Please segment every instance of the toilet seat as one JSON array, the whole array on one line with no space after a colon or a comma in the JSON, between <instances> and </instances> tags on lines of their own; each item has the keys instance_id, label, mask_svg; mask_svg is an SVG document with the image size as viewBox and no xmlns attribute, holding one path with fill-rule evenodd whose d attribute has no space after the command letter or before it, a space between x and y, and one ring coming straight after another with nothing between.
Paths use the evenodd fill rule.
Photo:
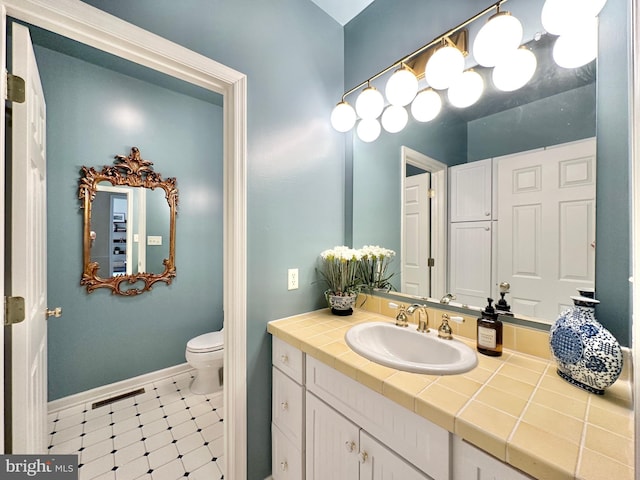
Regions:
<instances>
[{"instance_id":1,"label":"toilet seat","mask_svg":"<svg viewBox=\"0 0 640 480\"><path fill-rule=\"evenodd\" d=\"M187 350L194 353L204 353L222 350L224 346L224 335L222 331L217 331L200 335L190 340L187 344Z\"/></svg>"}]
</instances>

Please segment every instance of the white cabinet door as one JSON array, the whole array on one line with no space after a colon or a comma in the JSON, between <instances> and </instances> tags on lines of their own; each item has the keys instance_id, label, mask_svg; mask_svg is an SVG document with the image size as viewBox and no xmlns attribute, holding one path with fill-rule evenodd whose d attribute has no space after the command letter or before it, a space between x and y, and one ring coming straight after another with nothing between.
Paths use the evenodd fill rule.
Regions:
<instances>
[{"instance_id":1,"label":"white cabinet door","mask_svg":"<svg viewBox=\"0 0 640 480\"><path fill-rule=\"evenodd\" d=\"M331 479L350 480L358 480L359 472L358 454L360 449L359 442L359 428L313 395L307 392L306 397L306 480L327 480Z\"/></svg>"},{"instance_id":2,"label":"white cabinet door","mask_svg":"<svg viewBox=\"0 0 640 480\"><path fill-rule=\"evenodd\" d=\"M431 477L420 471L370 436L364 431L360 431L360 451L357 457L361 463L359 480L431 480Z\"/></svg>"},{"instance_id":3,"label":"white cabinet door","mask_svg":"<svg viewBox=\"0 0 640 480\"><path fill-rule=\"evenodd\" d=\"M450 181L450 222L460 222L492 220L492 160L488 159L465 164L454 166L449 169Z\"/></svg>"},{"instance_id":4,"label":"white cabinet door","mask_svg":"<svg viewBox=\"0 0 640 480\"><path fill-rule=\"evenodd\" d=\"M467 480L471 479L480 480L528 480L531 478L518 470L473 446L464 441L459 436L453 436L453 480Z\"/></svg>"},{"instance_id":5,"label":"white cabinet door","mask_svg":"<svg viewBox=\"0 0 640 480\"><path fill-rule=\"evenodd\" d=\"M481 306L486 304L486 298L491 296L491 273L492 261L491 257L492 243L492 221L472 222L452 223L450 227L450 292L456 295L456 301L465 304Z\"/></svg>"}]
</instances>

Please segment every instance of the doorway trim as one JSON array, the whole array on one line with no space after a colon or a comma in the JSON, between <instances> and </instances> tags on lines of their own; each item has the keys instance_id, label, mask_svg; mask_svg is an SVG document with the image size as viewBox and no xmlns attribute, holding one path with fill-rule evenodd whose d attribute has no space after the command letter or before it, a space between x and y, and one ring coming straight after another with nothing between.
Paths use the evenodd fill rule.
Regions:
<instances>
[{"instance_id":1,"label":"doorway trim","mask_svg":"<svg viewBox=\"0 0 640 480\"><path fill-rule=\"evenodd\" d=\"M224 393L225 415L224 430L227 477L240 480L246 479L247 470L246 365L246 112L247 79L245 75L213 60L140 28L78 0L0 0L0 13L153 69L223 95L223 147L224 181L223 185L224 211L223 225L224 281L223 307L225 314L224 342L225 384ZM4 176L5 153L5 121L3 115L0 121L0 175ZM6 20L2 14L2 33L6 34ZM5 398L1 395L0 418L3 411ZM3 357L0 355L0 372L4 371ZM0 262L3 272L6 264L2 255ZM5 56L3 40L0 55ZM4 321L4 310L0 315L0 320ZM0 86L6 85L3 77Z\"/></svg>"},{"instance_id":2,"label":"doorway trim","mask_svg":"<svg viewBox=\"0 0 640 480\"><path fill-rule=\"evenodd\" d=\"M436 227L431 229L431 247L434 264L431 277L432 281L431 292L441 292L440 297L446 292L447 250L447 165L417 151L405 146L401 146L401 245L404 245L405 235L404 215L406 174L406 165L412 165L432 174L431 188L436 194L432 197L431 210L431 225ZM405 265L402 259L400 265Z\"/></svg>"}]
</instances>

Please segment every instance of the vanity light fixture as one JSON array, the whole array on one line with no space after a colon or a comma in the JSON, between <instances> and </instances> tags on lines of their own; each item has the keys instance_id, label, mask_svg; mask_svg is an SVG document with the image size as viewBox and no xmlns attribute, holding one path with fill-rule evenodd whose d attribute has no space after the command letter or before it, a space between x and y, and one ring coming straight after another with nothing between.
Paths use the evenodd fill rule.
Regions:
<instances>
[{"instance_id":1,"label":"vanity light fixture","mask_svg":"<svg viewBox=\"0 0 640 480\"><path fill-rule=\"evenodd\" d=\"M427 88L418 93L411 105L411 112L413 117L420 122L427 122L433 120L440 113L442 106L442 100L439 94L431 88Z\"/></svg>"},{"instance_id":2,"label":"vanity light fixture","mask_svg":"<svg viewBox=\"0 0 640 480\"><path fill-rule=\"evenodd\" d=\"M355 106L357 115L363 119L375 119L379 117L384 108L384 99L381 93L374 87L368 85L360 94L357 98Z\"/></svg>"},{"instance_id":3,"label":"vanity light fixture","mask_svg":"<svg viewBox=\"0 0 640 480\"><path fill-rule=\"evenodd\" d=\"M480 74L472 69L466 71L461 75L456 78L448 90L448 97L449 101L454 107L461 108L466 108L476 103L481 96L484 90L484 82Z\"/></svg>"},{"instance_id":4,"label":"vanity light fixture","mask_svg":"<svg viewBox=\"0 0 640 480\"><path fill-rule=\"evenodd\" d=\"M541 13L542 24L547 32L558 36L553 49L553 57L558 66L565 68L576 68L584 65L595 59L597 55L598 31L598 15L606 3L606 0L546 0Z\"/></svg>"},{"instance_id":5,"label":"vanity light fixture","mask_svg":"<svg viewBox=\"0 0 640 480\"><path fill-rule=\"evenodd\" d=\"M521 45L523 37L523 28L521 22L515 17L508 12L500 12L498 5L498 10L479 31L473 43L473 56L480 66L493 67L499 64L504 57L515 50Z\"/></svg>"},{"instance_id":6,"label":"vanity light fixture","mask_svg":"<svg viewBox=\"0 0 640 480\"><path fill-rule=\"evenodd\" d=\"M492 80L495 87L499 90L507 92L512 92L524 86L533 76L537 67L537 60L535 54L530 50L525 47L521 47L507 54L500 63L495 66L492 73Z\"/></svg>"},{"instance_id":7,"label":"vanity light fixture","mask_svg":"<svg viewBox=\"0 0 640 480\"><path fill-rule=\"evenodd\" d=\"M331 122L335 129L341 132L348 132L358 121L357 134L362 141L371 142L378 138L383 126L386 131L394 133L403 129L408 120L407 105L411 104L410 111L416 120L422 122L433 120L439 113L442 107L442 95L436 91L448 89L447 96L449 103L458 108L464 108L476 103L484 91L484 80L478 72L471 70L464 71L468 39L467 25L488 14L494 13L480 30L474 44L474 58L479 65L496 69L494 82L500 90L511 91L521 87L531 78L536 68L535 56L528 50L519 50L523 35L522 23L508 12L500 12L500 6L508 0L499 0L488 7L414 51L345 93L331 113ZM385 87L386 99L371 83L386 74L390 74ZM355 109L346 101L346 97L356 92L360 92L355 102ZM602 3L607 0L546 0L579 2ZM427 88L418 91L423 78Z\"/></svg>"},{"instance_id":8,"label":"vanity light fixture","mask_svg":"<svg viewBox=\"0 0 640 480\"><path fill-rule=\"evenodd\" d=\"M384 111L381 120L382 126L388 133L396 133L401 131L406 125L408 121L408 114L406 110L403 106L395 105L389 105Z\"/></svg>"},{"instance_id":9,"label":"vanity light fixture","mask_svg":"<svg viewBox=\"0 0 640 480\"><path fill-rule=\"evenodd\" d=\"M364 142L369 143L375 141L379 136L381 132L381 128L380 124L377 119L373 118L374 119L363 119L358 123L357 130L357 134L360 139Z\"/></svg>"},{"instance_id":10,"label":"vanity light fixture","mask_svg":"<svg viewBox=\"0 0 640 480\"><path fill-rule=\"evenodd\" d=\"M427 63L425 70L425 81L433 88L439 90L447 89L464 71L465 61L464 53L461 51L445 37L443 40L444 45L436 50Z\"/></svg>"},{"instance_id":11,"label":"vanity light fixture","mask_svg":"<svg viewBox=\"0 0 640 480\"><path fill-rule=\"evenodd\" d=\"M418 79L413 71L407 66L402 64L400 68L394 72L387 82L385 89L385 94L387 99L391 105L395 105L403 107L409 104L415 97L418 91Z\"/></svg>"}]
</instances>

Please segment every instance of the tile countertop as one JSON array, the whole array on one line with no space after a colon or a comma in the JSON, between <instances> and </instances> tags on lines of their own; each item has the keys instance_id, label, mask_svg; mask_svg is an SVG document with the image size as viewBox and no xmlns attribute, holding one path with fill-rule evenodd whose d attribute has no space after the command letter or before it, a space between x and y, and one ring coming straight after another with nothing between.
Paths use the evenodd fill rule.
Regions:
<instances>
[{"instance_id":1,"label":"tile countertop","mask_svg":"<svg viewBox=\"0 0 640 480\"><path fill-rule=\"evenodd\" d=\"M268 332L408 409L470 442L501 460L536 478L553 479L603 479L634 480L633 412L630 382L621 378L601 396L588 393L564 381L557 375L555 363L546 359L505 349L501 357L490 357L478 353L478 367L464 374L444 376L423 375L395 370L370 361L352 351L344 341L345 332L355 324L370 321L393 321L387 316L357 308L352 316L342 317L332 315L325 309L269 322ZM474 348L476 342L456 336Z\"/></svg>"}]
</instances>

